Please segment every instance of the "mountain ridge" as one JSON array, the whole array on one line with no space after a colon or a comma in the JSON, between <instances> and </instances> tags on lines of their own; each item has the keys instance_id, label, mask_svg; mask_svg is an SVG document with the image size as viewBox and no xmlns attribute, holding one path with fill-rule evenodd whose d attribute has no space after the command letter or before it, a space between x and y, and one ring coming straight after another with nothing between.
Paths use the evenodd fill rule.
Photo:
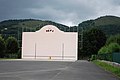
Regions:
<instances>
[{"instance_id":1,"label":"mountain ridge","mask_svg":"<svg viewBox=\"0 0 120 80\"><path fill-rule=\"evenodd\" d=\"M20 35L16 35L19 34L17 33L22 34L23 30L25 32L33 32L42 28L43 26L48 25L53 25L57 27L61 30L67 32L75 32L79 31L79 32L81 31L81 27L83 27L84 30L88 29L92 27L96 27L100 29L104 32L105 32L106 35L114 35L120 33L120 17L114 16L110 16L111 15L107 16L102 16L95 19L83 21L83 22L78 24L78 26L73 26L69 28L70 27L63 24L57 23L52 21L44 20L28 19L19 19L9 20L1 21L0 24L0 34L3 34L1 35L5 34L7 35L8 33L8 35L12 34L16 34L15 38L16 37ZM7 28L7 30L4 29Z\"/></svg>"},{"instance_id":2,"label":"mountain ridge","mask_svg":"<svg viewBox=\"0 0 120 80\"><path fill-rule=\"evenodd\" d=\"M95 27L103 31L106 35L110 36L111 35L120 34L120 17L114 16L102 16L98 18L97 19L84 21L82 23L78 24L79 27L83 27L84 29L88 29L92 27Z\"/></svg>"}]
</instances>

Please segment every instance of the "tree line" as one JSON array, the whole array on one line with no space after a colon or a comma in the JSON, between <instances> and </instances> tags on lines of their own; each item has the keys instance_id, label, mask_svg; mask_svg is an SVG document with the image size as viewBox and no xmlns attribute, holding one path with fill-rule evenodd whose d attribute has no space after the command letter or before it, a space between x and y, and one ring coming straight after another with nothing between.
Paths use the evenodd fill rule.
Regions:
<instances>
[{"instance_id":1,"label":"tree line","mask_svg":"<svg viewBox=\"0 0 120 80\"><path fill-rule=\"evenodd\" d=\"M97 54L99 49L103 46L105 45L107 37L106 36L103 31L100 30L96 28L90 28L92 29L84 30L82 34L84 34L82 36L84 37L82 39L80 33L81 34L80 32L79 35L79 39L81 39L83 40L78 40L83 42L79 42L78 45L78 52L79 50L78 54L78 58L81 59L85 59L86 58L87 59L91 57L91 55L96 54Z\"/></svg>"},{"instance_id":2,"label":"tree line","mask_svg":"<svg viewBox=\"0 0 120 80\"><path fill-rule=\"evenodd\" d=\"M0 36L0 58L20 58L21 55L19 51L20 51L19 44L16 38L12 37L8 37L6 40Z\"/></svg>"}]
</instances>

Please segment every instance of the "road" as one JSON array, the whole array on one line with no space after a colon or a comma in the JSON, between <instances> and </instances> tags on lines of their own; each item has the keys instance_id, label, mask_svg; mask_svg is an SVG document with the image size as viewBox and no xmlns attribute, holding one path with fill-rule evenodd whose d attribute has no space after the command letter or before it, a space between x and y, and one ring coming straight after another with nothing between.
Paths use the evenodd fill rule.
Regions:
<instances>
[{"instance_id":1,"label":"road","mask_svg":"<svg viewBox=\"0 0 120 80\"><path fill-rule=\"evenodd\" d=\"M86 61L67 62L55 61L22 61L24 60L16 61L17 60L10 61L6 60L2 60L1 62L0 60L0 80L120 80L120 79L110 73L105 71L94 64L90 62Z\"/></svg>"}]
</instances>

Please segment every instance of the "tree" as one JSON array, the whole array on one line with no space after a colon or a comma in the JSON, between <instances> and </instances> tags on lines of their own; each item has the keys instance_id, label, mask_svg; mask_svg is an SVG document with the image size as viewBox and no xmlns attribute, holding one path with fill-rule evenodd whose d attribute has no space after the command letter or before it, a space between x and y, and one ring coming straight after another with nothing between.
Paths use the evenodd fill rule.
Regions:
<instances>
[{"instance_id":1,"label":"tree","mask_svg":"<svg viewBox=\"0 0 120 80\"><path fill-rule=\"evenodd\" d=\"M4 39L0 36L0 56L1 58L4 57L5 49L5 43Z\"/></svg>"},{"instance_id":2,"label":"tree","mask_svg":"<svg viewBox=\"0 0 120 80\"><path fill-rule=\"evenodd\" d=\"M80 51L79 57L81 55L85 57L91 56L93 54L97 54L99 49L103 46L105 45L106 41L106 35L100 30L96 28L92 28L83 32L84 36L83 34L83 46L80 50L79 53Z\"/></svg>"},{"instance_id":3,"label":"tree","mask_svg":"<svg viewBox=\"0 0 120 80\"><path fill-rule=\"evenodd\" d=\"M105 54L117 52L120 52L120 45L117 43L111 43L108 45L106 45L101 48L98 52L98 54Z\"/></svg>"},{"instance_id":4,"label":"tree","mask_svg":"<svg viewBox=\"0 0 120 80\"><path fill-rule=\"evenodd\" d=\"M108 49L112 51L109 53L120 52L120 45L117 43L111 43L108 45Z\"/></svg>"},{"instance_id":5,"label":"tree","mask_svg":"<svg viewBox=\"0 0 120 80\"><path fill-rule=\"evenodd\" d=\"M7 38L6 43L7 53L17 53L19 49L19 47L17 39L13 37L8 37L8 40Z\"/></svg>"},{"instance_id":6,"label":"tree","mask_svg":"<svg viewBox=\"0 0 120 80\"><path fill-rule=\"evenodd\" d=\"M109 46L103 46L98 52L98 54L106 54L111 53L111 50L107 47Z\"/></svg>"},{"instance_id":7,"label":"tree","mask_svg":"<svg viewBox=\"0 0 120 80\"><path fill-rule=\"evenodd\" d=\"M120 34L116 34L118 35L113 35L108 38L106 42L106 45L109 45L111 43L118 43L120 46Z\"/></svg>"},{"instance_id":8,"label":"tree","mask_svg":"<svg viewBox=\"0 0 120 80\"><path fill-rule=\"evenodd\" d=\"M106 54L111 52L112 51L108 49L108 46L103 46L98 52L98 54Z\"/></svg>"}]
</instances>

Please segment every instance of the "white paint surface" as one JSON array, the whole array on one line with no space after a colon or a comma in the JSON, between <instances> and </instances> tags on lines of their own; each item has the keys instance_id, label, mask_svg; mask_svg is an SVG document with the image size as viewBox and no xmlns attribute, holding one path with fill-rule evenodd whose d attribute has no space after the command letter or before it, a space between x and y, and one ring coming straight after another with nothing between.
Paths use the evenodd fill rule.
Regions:
<instances>
[{"instance_id":1,"label":"white paint surface","mask_svg":"<svg viewBox=\"0 0 120 80\"><path fill-rule=\"evenodd\" d=\"M56 27L52 25L49 25L45 26L38 31L34 32L23 32L22 41L22 58L25 59L46 59L49 60L47 59L57 60L55 59L60 60L77 60L77 50L78 34L75 32L65 32L61 31ZM45 32L47 31L49 30L49 32Z\"/></svg>"}]
</instances>

